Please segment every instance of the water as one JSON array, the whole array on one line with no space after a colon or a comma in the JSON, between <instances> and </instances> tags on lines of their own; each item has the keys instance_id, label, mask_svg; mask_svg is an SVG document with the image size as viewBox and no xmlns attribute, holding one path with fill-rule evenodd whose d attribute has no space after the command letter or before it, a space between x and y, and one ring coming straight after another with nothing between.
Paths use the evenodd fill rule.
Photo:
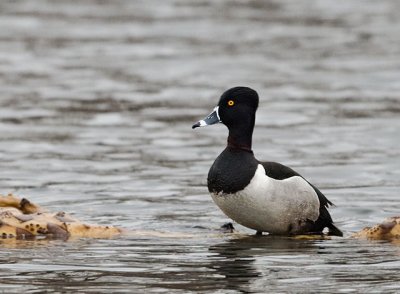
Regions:
<instances>
[{"instance_id":1,"label":"water","mask_svg":"<svg viewBox=\"0 0 400 294\"><path fill-rule=\"evenodd\" d=\"M64 210L87 222L116 225L126 228L172 233L170 237L132 236L110 240L1 241L0 290L6 293L71 292L157 292L248 293L281 292L350 293L354 292L391 293L400 292L400 247L395 243L346 239L318 240L295 240L287 238L253 237L251 231L236 224L241 236L229 236L217 233L217 228L228 220L213 203L207 192L206 175L212 162L224 147L227 133L223 125L191 131L191 125L211 111L223 90L237 84L256 88L261 97L253 148L258 159L282 162L294 168L319 187L337 207L331 209L333 218L346 235L399 213L400 161L399 137L400 89L400 14L398 1L288 1L86 1L73 3L66 1L0 1L0 185L2 193L14 192L53 210Z\"/></svg>"}]
</instances>

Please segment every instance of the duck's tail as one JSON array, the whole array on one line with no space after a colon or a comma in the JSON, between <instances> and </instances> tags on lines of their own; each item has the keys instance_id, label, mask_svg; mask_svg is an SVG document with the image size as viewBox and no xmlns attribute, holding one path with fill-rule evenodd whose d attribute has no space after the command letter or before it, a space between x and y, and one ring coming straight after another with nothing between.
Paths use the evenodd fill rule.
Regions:
<instances>
[{"instance_id":1,"label":"duck's tail","mask_svg":"<svg viewBox=\"0 0 400 294\"><path fill-rule=\"evenodd\" d=\"M336 236L343 237L343 232L339 229L332 223L328 226L329 231L328 235L332 236Z\"/></svg>"}]
</instances>

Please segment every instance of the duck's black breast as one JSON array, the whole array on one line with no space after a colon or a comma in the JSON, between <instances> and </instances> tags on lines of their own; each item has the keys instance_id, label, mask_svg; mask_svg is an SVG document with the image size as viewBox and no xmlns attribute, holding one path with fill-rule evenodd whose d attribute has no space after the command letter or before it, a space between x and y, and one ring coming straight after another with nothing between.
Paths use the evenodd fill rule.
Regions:
<instances>
[{"instance_id":1,"label":"duck's black breast","mask_svg":"<svg viewBox=\"0 0 400 294\"><path fill-rule=\"evenodd\" d=\"M242 150L233 148L227 147L217 158L211 167L208 176L208 188L210 193L219 193L221 192L231 194L243 190L251 181L256 171L259 162L255 158L252 152Z\"/></svg>"}]
</instances>

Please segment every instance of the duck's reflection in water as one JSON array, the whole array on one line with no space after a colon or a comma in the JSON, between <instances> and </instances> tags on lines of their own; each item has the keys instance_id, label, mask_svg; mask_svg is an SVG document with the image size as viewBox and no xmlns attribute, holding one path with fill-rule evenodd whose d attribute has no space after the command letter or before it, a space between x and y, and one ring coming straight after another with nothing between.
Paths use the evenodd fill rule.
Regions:
<instances>
[{"instance_id":1,"label":"duck's reflection in water","mask_svg":"<svg viewBox=\"0 0 400 294\"><path fill-rule=\"evenodd\" d=\"M287 237L261 236L252 235L250 236L243 236L227 240L224 242L209 247L209 251L214 254L210 258L211 261L210 266L216 273L224 278L224 288L226 289L238 291L242 293L247 293L251 292L250 286L257 284L254 280L263 279L268 279L268 273L271 269L265 268L265 263L261 266L256 264L257 259L266 256L286 254L291 255L297 255L312 251L315 254L318 250L318 246L309 240L299 240Z\"/></svg>"}]
</instances>

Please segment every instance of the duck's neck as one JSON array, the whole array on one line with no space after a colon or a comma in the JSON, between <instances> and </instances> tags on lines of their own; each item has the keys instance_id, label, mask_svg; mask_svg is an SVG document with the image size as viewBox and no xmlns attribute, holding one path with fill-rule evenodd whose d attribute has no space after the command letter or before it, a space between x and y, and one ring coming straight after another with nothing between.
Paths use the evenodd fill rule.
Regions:
<instances>
[{"instance_id":1,"label":"duck's neck","mask_svg":"<svg viewBox=\"0 0 400 294\"><path fill-rule=\"evenodd\" d=\"M232 127L229 128L229 134L227 142L227 146L230 148L234 149L243 150L248 152L252 152L252 136L254 127L254 123L255 119L251 119L253 120L248 121L248 123L243 123L243 122L239 125Z\"/></svg>"}]
</instances>

